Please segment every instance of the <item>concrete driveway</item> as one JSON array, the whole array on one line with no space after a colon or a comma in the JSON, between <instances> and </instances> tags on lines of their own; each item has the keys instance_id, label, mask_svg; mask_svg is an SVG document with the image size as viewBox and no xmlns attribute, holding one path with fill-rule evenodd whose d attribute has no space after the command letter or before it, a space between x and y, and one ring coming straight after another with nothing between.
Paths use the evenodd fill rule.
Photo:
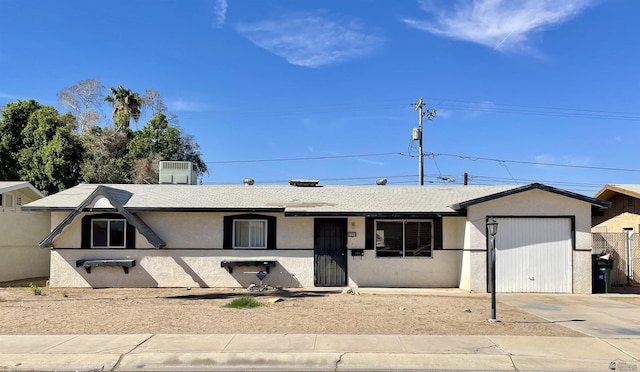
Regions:
<instances>
[{"instance_id":1,"label":"concrete driveway","mask_svg":"<svg viewBox=\"0 0 640 372\"><path fill-rule=\"evenodd\" d=\"M639 296L637 295L622 295L614 294L592 295L562 294L497 294L496 301L515 307L544 319L564 326L593 337L602 338L640 338L640 306L639 306L612 299L616 296ZM497 316L499 320L500 308L497 304Z\"/></svg>"}]
</instances>

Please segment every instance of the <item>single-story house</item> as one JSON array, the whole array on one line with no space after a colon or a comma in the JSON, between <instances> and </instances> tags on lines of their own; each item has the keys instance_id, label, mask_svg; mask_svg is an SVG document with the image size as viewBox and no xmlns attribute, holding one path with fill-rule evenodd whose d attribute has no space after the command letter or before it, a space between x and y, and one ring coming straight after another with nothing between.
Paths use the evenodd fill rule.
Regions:
<instances>
[{"instance_id":1,"label":"single-story house","mask_svg":"<svg viewBox=\"0 0 640 372\"><path fill-rule=\"evenodd\" d=\"M496 289L500 292L540 292L591 293L591 216L610 204L594 198L536 183L524 186L319 186L313 182L292 182L287 186L236 185L110 185L82 184L28 204L27 210L51 212L51 231L39 245L51 250L51 287L246 287L253 283L281 287L347 286L354 287L450 287L481 293L488 290L487 219L494 218L499 224L496 240Z\"/></svg>"},{"instance_id":2,"label":"single-story house","mask_svg":"<svg viewBox=\"0 0 640 372\"><path fill-rule=\"evenodd\" d=\"M594 197L611 203L611 207L606 210L600 215L595 215L592 220L592 230L594 238L593 245L595 254L607 253L614 260L611 275L611 282L618 285L633 284L640 284L640 184L606 184Z\"/></svg>"},{"instance_id":3,"label":"single-story house","mask_svg":"<svg viewBox=\"0 0 640 372\"><path fill-rule=\"evenodd\" d=\"M624 232L633 233L640 233L640 184L608 184L598 191L594 197L611 203L611 207L604 211L604 214L594 216L592 223L593 232L610 233L620 233Z\"/></svg>"},{"instance_id":4,"label":"single-story house","mask_svg":"<svg viewBox=\"0 0 640 372\"><path fill-rule=\"evenodd\" d=\"M23 205L35 200L43 198L43 194L28 182L20 181L0 181L0 282L6 282L32 278L47 277L49 273L49 253L40 249L39 244L43 236L47 235L50 231L51 218L49 212L31 212L23 210Z\"/></svg>"}]
</instances>

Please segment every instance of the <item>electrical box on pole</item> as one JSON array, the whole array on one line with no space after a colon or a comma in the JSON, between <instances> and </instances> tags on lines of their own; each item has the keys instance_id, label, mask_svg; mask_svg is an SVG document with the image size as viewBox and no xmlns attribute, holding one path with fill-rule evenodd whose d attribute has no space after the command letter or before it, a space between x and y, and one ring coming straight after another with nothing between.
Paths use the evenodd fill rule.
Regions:
<instances>
[{"instance_id":1,"label":"electrical box on pole","mask_svg":"<svg viewBox=\"0 0 640 372\"><path fill-rule=\"evenodd\" d=\"M413 128L412 133L412 140L416 141L421 139L421 133L420 128Z\"/></svg>"},{"instance_id":2,"label":"electrical box on pole","mask_svg":"<svg viewBox=\"0 0 640 372\"><path fill-rule=\"evenodd\" d=\"M419 127L412 130L412 139L415 141L419 141L419 184L421 187L424 183L424 176L423 171L424 167L423 140L423 119L426 115L428 120L431 120L437 114L435 109L431 111L427 108L425 112L423 109L424 105L422 96L417 103L412 103L412 105L416 107L415 110L419 112Z\"/></svg>"}]
</instances>

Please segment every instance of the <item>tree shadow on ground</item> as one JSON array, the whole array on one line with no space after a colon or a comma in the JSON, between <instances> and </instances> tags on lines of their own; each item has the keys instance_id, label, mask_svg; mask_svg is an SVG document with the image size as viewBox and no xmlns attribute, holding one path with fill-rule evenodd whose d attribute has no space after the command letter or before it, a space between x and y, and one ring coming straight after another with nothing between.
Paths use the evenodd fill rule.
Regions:
<instances>
[{"instance_id":1,"label":"tree shadow on ground","mask_svg":"<svg viewBox=\"0 0 640 372\"><path fill-rule=\"evenodd\" d=\"M213 300L218 299L231 299L244 296L267 297L298 298L316 298L323 297L334 294L339 294L342 292L337 290L323 291L311 291L297 290L293 291L282 289L274 289L276 290L252 291L222 291L214 293L196 294L172 296L167 296L163 298L169 299L192 300L205 300L209 299Z\"/></svg>"}]
</instances>

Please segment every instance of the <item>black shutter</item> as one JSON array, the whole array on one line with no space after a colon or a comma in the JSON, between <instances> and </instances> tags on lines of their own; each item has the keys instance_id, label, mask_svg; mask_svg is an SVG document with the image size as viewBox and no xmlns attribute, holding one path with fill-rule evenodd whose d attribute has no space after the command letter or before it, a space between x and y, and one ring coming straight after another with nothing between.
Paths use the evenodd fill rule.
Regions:
<instances>
[{"instance_id":1,"label":"black shutter","mask_svg":"<svg viewBox=\"0 0 640 372\"><path fill-rule=\"evenodd\" d=\"M231 249L232 247L232 241L233 221L233 217L231 216L225 216L223 219L223 249Z\"/></svg>"},{"instance_id":2,"label":"black shutter","mask_svg":"<svg viewBox=\"0 0 640 372\"><path fill-rule=\"evenodd\" d=\"M270 217L266 217L268 226L267 225L268 230L267 243L267 249L276 249L276 236L277 238L276 229L276 224L277 218L272 216L268 216Z\"/></svg>"},{"instance_id":3,"label":"black shutter","mask_svg":"<svg viewBox=\"0 0 640 372\"><path fill-rule=\"evenodd\" d=\"M135 248L135 242L136 230L134 226L132 225L127 221L126 248Z\"/></svg>"},{"instance_id":4,"label":"black shutter","mask_svg":"<svg viewBox=\"0 0 640 372\"><path fill-rule=\"evenodd\" d=\"M365 249L374 249L374 243L375 245L374 238L375 233L374 230L374 219L370 217L367 217L365 221Z\"/></svg>"},{"instance_id":5,"label":"black shutter","mask_svg":"<svg viewBox=\"0 0 640 372\"><path fill-rule=\"evenodd\" d=\"M93 217L93 215L89 215L82 218L81 230L81 248L90 248L91 246L91 225Z\"/></svg>"},{"instance_id":6,"label":"black shutter","mask_svg":"<svg viewBox=\"0 0 640 372\"><path fill-rule=\"evenodd\" d=\"M433 222L434 224L434 249L438 249L439 250L443 249L443 233L442 228L443 230L442 218L440 217L438 218L434 218Z\"/></svg>"}]
</instances>

